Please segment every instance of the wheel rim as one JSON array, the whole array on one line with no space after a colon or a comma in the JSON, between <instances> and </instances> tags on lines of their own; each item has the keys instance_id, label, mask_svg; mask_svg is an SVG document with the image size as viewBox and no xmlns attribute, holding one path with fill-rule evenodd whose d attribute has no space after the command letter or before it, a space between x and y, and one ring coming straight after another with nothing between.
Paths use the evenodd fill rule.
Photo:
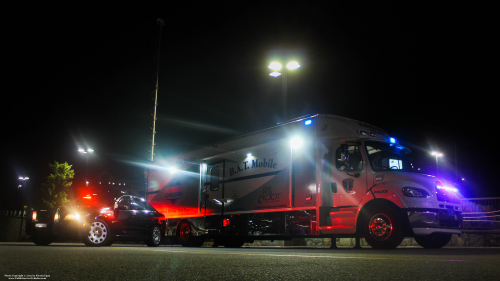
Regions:
<instances>
[{"instance_id":1,"label":"wheel rim","mask_svg":"<svg viewBox=\"0 0 500 281\"><path fill-rule=\"evenodd\" d=\"M153 230L153 234L152 235L153 241L155 244L159 244L161 239L161 232L159 227L155 227Z\"/></svg>"},{"instance_id":2,"label":"wheel rim","mask_svg":"<svg viewBox=\"0 0 500 281\"><path fill-rule=\"evenodd\" d=\"M108 235L108 231L106 226L104 223L100 222L94 222L91 224L91 228L89 232L88 238L92 243L97 244L103 243L105 239L106 239Z\"/></svg>"},{"instance_id":3,"label":"wheel rim","mask_svg":"<svg viewBox=\"0 0 500 281\"><path fill-rule=\"evenodd\" d=\"M371 237L378 241L383 241L385 240L391 235L392 231L392 224L390 218L386 215L382 213L380 213L375 215L370 219L369 224L368 226Z\"/></svg>"},{"instance_id":4,"label":"wheel rim","mask_svg":"<svg viewBox=\"0 0 500 281\"><path fill-rule=\"evenodd\" d=\"M180 236L182 240L186 241L190 238L191 232L189 225L185 224L183 224L180 229Z\"/></svg>"}]
</instances>

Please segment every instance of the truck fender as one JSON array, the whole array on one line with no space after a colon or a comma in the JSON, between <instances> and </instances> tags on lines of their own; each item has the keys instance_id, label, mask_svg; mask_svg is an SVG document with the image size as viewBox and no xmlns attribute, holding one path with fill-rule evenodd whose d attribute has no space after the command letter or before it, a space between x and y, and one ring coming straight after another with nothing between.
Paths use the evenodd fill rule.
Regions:
<instances>
[{"instance_id":1,"label":"truck fender","mask_svg":"<svg viewBox=\"0 0 500 281\"><path fill-rule=\"evenodd\" d=\"M396 213L400 219L400 221L403 225L403 231L407 233L407 234L411 233L411 229L409 223L408 218L403 211L404 203L398 205L394 201L389 199L385 197L381 198L375 198L371 195L367 197L372 199L367 200L363 200L363 205L360 204L358 214L356 220L356 232L358 233L363 229L362 225L366 218L366 214L371 208L375 208L378 206L387 206L393 209Z\"/></svg>"},{"instance_id":2,"label":"truck fender","mask_svg":"<svg viewBox=\"0 0 500 281\"><path fill-rule=\"evenodd\" d=\"M400 187L393 186L391 185L386 184L382 185L376 185L368 191L372 194L371 198L378 199L382 199L389 200L400 208L403 209L403 208L407 208L407 206L401 195L400 191Z\"/></svg>"}]
</instances>

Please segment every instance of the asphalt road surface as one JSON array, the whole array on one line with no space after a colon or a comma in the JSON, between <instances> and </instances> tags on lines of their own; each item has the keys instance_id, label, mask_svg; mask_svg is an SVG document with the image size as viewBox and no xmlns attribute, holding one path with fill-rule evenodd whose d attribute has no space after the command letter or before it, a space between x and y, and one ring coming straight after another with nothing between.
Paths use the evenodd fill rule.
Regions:
<instances>
[{"instance_id":1,"label":"asphalt road surface","mask_svg":"<svg viewBox=\"0 0 500 281\"><path fill-rule=\"evenodd\" d=\"M53 244L49 246L36 246L31 243L0 243L0 275L5 281L10 278L27 279L41 278L47 280L489 280L500 280L500 248L445 248L437 250L429 250L418 247L382 251L369 248L359 249L342 248L338 249L286 247L276 248L271 247L228 249L230 248L190 248L161 246L157 248L135 245L114 245L110 247L87 247L82 244Z\"/></svg>"}]
</instances>

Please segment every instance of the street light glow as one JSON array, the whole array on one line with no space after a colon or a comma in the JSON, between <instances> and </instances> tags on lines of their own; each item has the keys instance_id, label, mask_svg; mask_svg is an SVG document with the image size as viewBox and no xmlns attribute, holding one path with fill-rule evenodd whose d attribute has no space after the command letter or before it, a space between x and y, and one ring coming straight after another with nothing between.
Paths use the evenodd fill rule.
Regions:
<instances>
[{"instance_id":1,"label":"street light glow","mask_svg":"<svg viewBox=\"0 0 500 281\"><path fill-rule=\"evenodd\" d=\"M291 62L287 64L287 68L290 69L296 69L300 67L301 66L297 63L299 62L294 62L296 61L292 62Z\"/></svg>"},{"instance_id":2,"label":"street light glow","mask_svg":"<svg viewBox=\"0 0 500 281\"><path fill-rule=\"evenodd\" d=\"M78 152L85 154L87 153L91 153L95 151L94 150L90 148L86 149L87 150L80 148L79 147Z\"/></svg>"},{"instance_id":3,"label":"street light glow","mask_svg":"<svg viewBox=\"0 0 500 281\"><path fill-rule=\"evenodd\" d=\"M269 75L273 77L277 77L281 76L281 73L280 72L274 71L275 72L271 72Z\"/></svg>"},{"instance_id":4,"label":"street light glow","mask_svg":"<svg viewBox=\"0 0 500 281\"><path fill-rule=\"evenodd\" d=\"M273 70L277 70L276 71L281 69L282 67L283 66L279 63L277 62L273 62L267 67Z\"/></svg>"},{"instance_id":5,"label":"street light glow","mask_svg":"<svg viewBox=\"0 0 500 281\"><path fill-rule=\"evenodd\" d=\"M441 157L444 155L442 153L434 151L435 152L433 152L430 154L437 157Z\"/></svg>"}]
</instances>

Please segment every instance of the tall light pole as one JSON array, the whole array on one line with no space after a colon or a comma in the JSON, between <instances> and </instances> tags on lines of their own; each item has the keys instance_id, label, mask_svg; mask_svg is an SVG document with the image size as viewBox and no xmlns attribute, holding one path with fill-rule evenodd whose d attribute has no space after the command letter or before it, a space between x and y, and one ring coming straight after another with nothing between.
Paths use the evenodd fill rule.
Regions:
<instances>
[{"instance_id":1,"label":"tall light pole","mask_svg":"<svg viewBox=\"0 0 500 281\"><path fill-rule=\"evenodd\" d=\"M438 152L434 151L430 154L434 156L435 156L436 160L436 174L438 171L438 158L443 156L443 153Z\"/></svg>"},{"instance_id":2,"label":"tall light pole","mask_svg":"<svg viewBox=\"0 0 500 281\"><path fill-rule=\"evenodd\" d=\"M88 158L89 154L94 152L94 150L90 148L85 149L81 148L77 150L79 151L78 152L86 155L86 159L85 176L86 186L88 186Z\"/></svg>"},{"instance_id":3,"label":"tall light pole","mask_svg":"<svg viewBox=\"0 0 500 281\"><path fill-rule=\"evenodd\" d=\"M269 74L272 77L277 77L282 76L282 115L283 121L287 121L287 79L286 75L287 69L293 70L301 67L300 66L297 61L294 61L287 64L286 68L282 67L281 63L277 62L272 62L268 67L269 69L274 70L274 71ZM281 72L279 71L282 70Z\"/></svg>"},{"instance_id":4,"label":"tall light pole","mask_svg":"<svg viewBox=\"0 0 500 281\"><path fill-rule=\"evenodd\" d=\"M20 230L19 234L22 235L22 228L24 212L25 208L24 209L25 199L25 194L28 193L27 187L28 183L29 177L19 177L18 179L26 183L24 184L19 185L20 188L22 188L22 207L23 207L21 215ZM27 208L26 209L27 211Z\"/></svg>"},{"instance_id":5,"label":"tall light pole","mask_svg":"<svg viewBox=\"0 0 500 281\"><path fill-rule=\"evenodd\" d=\"M159 27L158 51L157 55L156 76L156 81L154 105L153 120L152 126L151 149L150 160L152 165L154 158L155 136L156 132L155 125L157 118L156 119L157 113L157 104L158 106L157 100L159 84L160 59L161 47L162 29L165 25L163 19L159 18L157 20L157 24ZM147 200L147 196L149 180L149 172L150 166L149 164L146 177L145 190L144 198Z\"/></svg>"}]
</instances>

